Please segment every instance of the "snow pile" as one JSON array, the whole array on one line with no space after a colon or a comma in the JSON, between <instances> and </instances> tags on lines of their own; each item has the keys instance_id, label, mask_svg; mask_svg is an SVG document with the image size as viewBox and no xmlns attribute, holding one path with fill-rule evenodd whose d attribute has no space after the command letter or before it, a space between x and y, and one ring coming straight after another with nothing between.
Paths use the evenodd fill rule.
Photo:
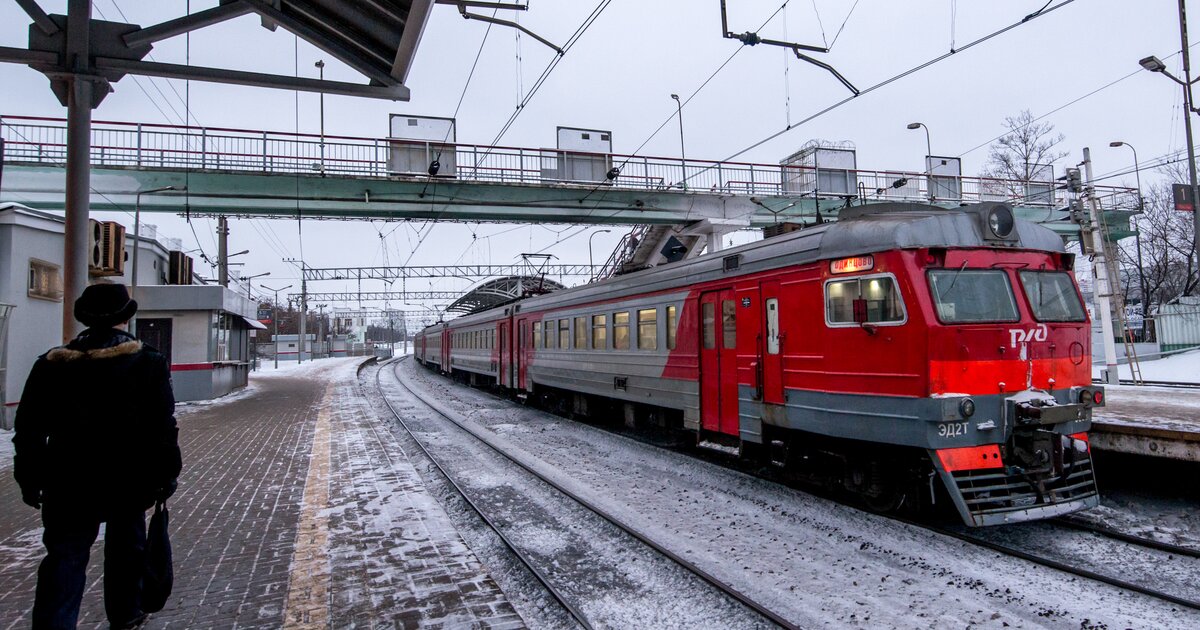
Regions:
<instances>
[{"instance_id":1,"label":"snow pile","mask_svg":"<svg viewBox=\"0 0 1200 630\"><path fill-rule=\"evenodd\" d=\"M11 440L13 439L14 431L4 430L0 429L0 471L6 471L11 467L14 453L14 446Z\"/></svg>"}]
</instances>

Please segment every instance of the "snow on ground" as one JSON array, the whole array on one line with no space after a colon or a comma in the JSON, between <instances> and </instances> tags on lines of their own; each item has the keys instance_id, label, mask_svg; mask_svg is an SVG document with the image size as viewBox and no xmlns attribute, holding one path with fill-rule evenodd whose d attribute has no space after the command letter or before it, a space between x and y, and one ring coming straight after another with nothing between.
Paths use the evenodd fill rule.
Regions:
<instances>
[{"instance_id":1,"label":"snow on ground","mask_svg":"<svg viewBox=\"0 0 1200 630\"><path fill-rule=\"evenodd\" d=\"M1158 359L1143 361L1139 362L1141 375L1144 380L1173 382L1200 383L1200 350L1194 350ZM1118 365L1118 371L1120 379L1133 379L1129 365ZM1100 364L1093 364L1093 378L1099 379L1104 366L1102 359Z\"/></svg>"},{"instance_id":2,"label":"snow on ground","mask_svg":"<svg viewBox=\"0 0 1200 630\"><path fill-rule=\"evenodd\" d=\"M1105 407L1095 409L1094 417L1097 423L1134 425L1194 432L1200 432L1200 390L1147 386L1119 385L1106 387L1107 400Z\"/></svg>"},{"instance_id":3,"label":"snow on ground","mask_svg":"<svg viewBox=\"0 0 1200 630\"><path fill-rule=\"evenodd\" d=\"M1200 627L1198 614L992 552L707 463L682 454L664 451L584 425L513 405L450 383L407 362L399 371L423 383L437 398L496 435L493 439L534 466L565 476L565 482L649 535L804 627L1054 627Z\"/></svg>"}]
</instances>

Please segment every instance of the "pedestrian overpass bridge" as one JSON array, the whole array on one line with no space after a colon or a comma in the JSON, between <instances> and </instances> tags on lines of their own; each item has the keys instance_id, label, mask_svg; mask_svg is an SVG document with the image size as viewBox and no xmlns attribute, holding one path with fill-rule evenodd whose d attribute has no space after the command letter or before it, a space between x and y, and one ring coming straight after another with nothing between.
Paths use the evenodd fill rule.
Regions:
<instances>
[{"instance_id":1,"label":"pedestrian overpass bridge","mask_svg":"<svg viewBox=\"0 0 1200 630\"><path fill-rule=\"evenodd\" d=\"M237 129L95 121L91 133L91 209L128 211L140 204L141 211L274 218L485 221L673 226L706 236L735 229L834 217L847 204L903 201L930 202L947 207L982 201L1011 202L1019 217L1044 224L1068 238L1077 235L1080 227L1069 220L1067 193L1058 182L1020 182L970 177L948 178L897 170L833 170L801 166L573 152L551 149L489 146ZM47 210L63 210L65 195L66 119L2 115L3 175L0 198ZM1097 187L1112 239L1130 236L1127 209L1136 207L1136 191L1124 187ZM601 167L591 179L570 178L563 166L573 160ZM422 171L398 170L397 152L403 152ZM435 160L446 166L433 175L422 170ZM931 184L935 192L953 191L947 198L930 197ZM835 173L841 189L831 189L829 173Z\"/></svg>"}]
</instances>

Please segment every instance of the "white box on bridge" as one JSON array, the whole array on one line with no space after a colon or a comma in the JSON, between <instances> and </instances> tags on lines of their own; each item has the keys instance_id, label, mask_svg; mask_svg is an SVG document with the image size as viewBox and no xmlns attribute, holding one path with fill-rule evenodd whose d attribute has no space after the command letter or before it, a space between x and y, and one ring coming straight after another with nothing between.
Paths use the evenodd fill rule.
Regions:
<instances>
[{"instance_id":1,"label":"white box on bridge","mask_svg":"<svg viewBox=\"0 0 1200 630\"><path fill-rule=\"evenodd\" d=\"M456 121L452 118L431 117L391 114L389 124L390 145L388 159L388 172L407 174L429 174L430 166L435 159L439 162L438 176L455 176L457 171L456 148Z\"/></svg>"}]
</instances>

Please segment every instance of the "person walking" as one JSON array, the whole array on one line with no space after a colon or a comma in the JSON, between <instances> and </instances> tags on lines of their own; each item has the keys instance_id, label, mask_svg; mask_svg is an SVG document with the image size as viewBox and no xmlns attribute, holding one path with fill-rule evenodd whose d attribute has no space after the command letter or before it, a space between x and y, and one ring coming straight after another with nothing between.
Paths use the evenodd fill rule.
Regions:
<instances>
[{"instance_id":1,"label":"person walking","mask_svg":"<svg viewBox=\"0 0 1200 630\"><path fill-rule=\"evenodd\" d=\"M100 523L105 523L104 598L106 616L113 628L136 628L148 617L141 608L142 579L145 565L146 510L173 494L182 465L169 367L165 357L124 330L138 308L123 284L98 284L87 287L74 306L74 316L87 329L64 346L53 348L37 359L26 382L15 420L14 474L25 503L41 511L46 555L39 568L33 612L33 628L74 628L77 622L91 546L97 538Z\"/></svg>"}]
</instances>

